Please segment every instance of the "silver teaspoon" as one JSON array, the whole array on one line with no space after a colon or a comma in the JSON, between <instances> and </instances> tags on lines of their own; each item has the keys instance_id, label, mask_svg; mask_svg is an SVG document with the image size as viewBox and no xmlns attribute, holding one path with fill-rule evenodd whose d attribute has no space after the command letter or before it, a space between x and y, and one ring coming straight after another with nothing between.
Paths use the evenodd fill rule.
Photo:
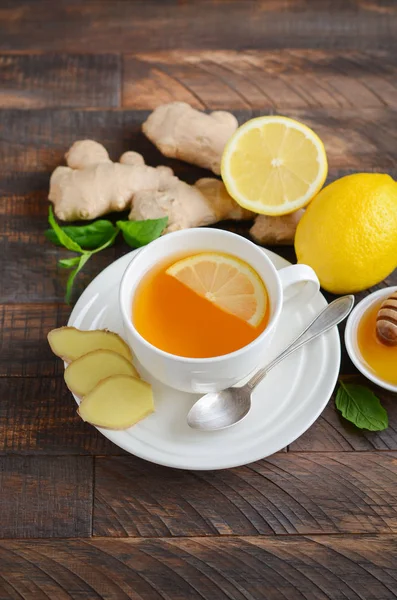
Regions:
<instances>
[{"instance_id":1,"label":"silver teaspoon","mask_svg":"<svg viewBox=\"0 0 397 600\"><path fill-rule=\"evenodd\" d=\"M196 429L212 431L227 428L239 422L247 415L251 408L251 395L256 386L260 383L270 370L292 353L304 345L327 331L342 321L347 317L354 305L354 296L348 295L336 299L323 310L317 316L287 348L265 367L261 369L244 385L240 387L231 387L219 392L208 393L198 400L188 413L187 420L189 426Z\"/></svg>"}]
</instances>

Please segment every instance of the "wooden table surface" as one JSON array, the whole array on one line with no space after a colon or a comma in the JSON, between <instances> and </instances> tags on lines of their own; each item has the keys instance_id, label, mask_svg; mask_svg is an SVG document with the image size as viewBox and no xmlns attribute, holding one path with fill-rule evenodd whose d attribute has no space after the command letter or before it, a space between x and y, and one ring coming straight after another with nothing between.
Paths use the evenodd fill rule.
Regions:
<instances>
[{"instance_id":1,"label":"wooden table surface","mask_svg":"<svg viewBox=\"0 0 397 600\"><path fill-rule=\"evenodd\" d=\"M61 362L53 357L45 341L48 330L66 323L71 308L63 303L65 276L55 264L65 253L45 240L49 175L74 140L89 137L104 143L114 159L129 148L142 152L150 164L172 164L177 174L191 182L206 172L163 158L139 131L148 111L164 101L184 100L201 109L232 109L241 121L258 114L281 113L301 120L314 128L325 142L330 164L329 181L353 171L381 171L396 176L397 76L397 4L391 0L268 0L138 1L66 0L0 0L0 600L79 599L139 600L386 599L397 597L397 396L377 390L389 413L390 427L381 433L362 432L342 421L332 400L314 425L282 453L243 467L217 472L186 472L159 467L126 454L77 417L74 401L63 382ZM92 259L81 279L79 291L101 270L129 249L121 243ZM342 363L343 374L355 373L345 354ZM378 287L397 283L396 273ZM293 261L292 248L278 251Z\"/></svg>"}]
</instances>

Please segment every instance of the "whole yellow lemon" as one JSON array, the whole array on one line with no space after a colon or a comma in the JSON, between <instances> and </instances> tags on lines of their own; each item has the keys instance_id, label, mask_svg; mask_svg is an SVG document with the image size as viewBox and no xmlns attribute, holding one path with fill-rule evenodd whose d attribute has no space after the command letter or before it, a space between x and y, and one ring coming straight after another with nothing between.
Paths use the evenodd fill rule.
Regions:
<instances>
[{"instance_id":1,"label":"whole yellow lemon","mask_svg":"<svg viewBox=\"0 0 397 600\"><path fill-rule=\"evenodd\" d=\"M382 174L359 173L344 177L332 183L319 192L308 207L297 228L295 240L295 248L298 262L307 264L315 270L323 288L336 294L357 292L377 284L390 274L397 267L397 183L388 175Z\"/></svg>"}]
</instances>

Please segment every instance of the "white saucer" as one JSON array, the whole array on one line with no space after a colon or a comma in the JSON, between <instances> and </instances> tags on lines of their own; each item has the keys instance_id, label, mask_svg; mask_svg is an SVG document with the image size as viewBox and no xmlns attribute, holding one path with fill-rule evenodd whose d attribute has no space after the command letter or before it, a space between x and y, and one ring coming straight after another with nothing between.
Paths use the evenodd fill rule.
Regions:
<instances>
[{"instance_id":1,"label":"white saucer","mask_svg":"<svg viewBox=\"0 0 397 600\"><path fill-rule=\"evenodd\" d=\"M199 432L188 427L186 420L188 411L199 396L180 392L161 384L137 364L137 368L144 379L152 383L156 412L130 429L122 431L111 431L99 428L100 432L118 446L139 457L158 464L178 468L198 470L222 469L243 465L263 458L280 450L292 442L310 427L325 407L334 389L340 367L340 344L338 332L336 328L302 348L274 368L254 392L252 410L242 422L226 430L215 432ZM99 274L81 295L69 319L69 325L84 329L107 328L123 336L123 327L118 308L118 288L123 273L135 251L120 258ZM300 306L299 301L292 299L285 304L271 350L263 364L272 359L328 303L319 293L310 304ZM264 250L278 270L290 263L268 250Z\"/></svg>"}]
</instances>

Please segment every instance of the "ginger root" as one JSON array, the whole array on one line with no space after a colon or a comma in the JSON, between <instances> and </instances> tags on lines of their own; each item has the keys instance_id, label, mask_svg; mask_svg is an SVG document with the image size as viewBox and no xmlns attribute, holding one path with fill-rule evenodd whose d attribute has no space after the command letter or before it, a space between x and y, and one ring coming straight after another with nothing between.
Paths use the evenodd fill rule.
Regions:
<instances>
[{"instance_id":1,"label":"ginger root","mask_svg":"<svg viewBox=\"0 0 397 600\"><path fill-rule=\"evenodd\" d=\"M133 207L129 216L129 220L136 220L153 219L168 216L168 223L166 233L183 229L213 224L221 220L228 219L242 220L253 218L253 213L241 207L231 198L222 182L216 179L205 178L199 180L192 186L179 180L173 186L156 192L145 190L137 193L134 197Z\"/></svg>"},{"instance_id":2,"label":"ginger root","mask_svg":"<svg viewBox=\"0 0 397 600\"><path fill-rule=\"evenodd\" d=\"M179 159L211 170L219 176L221 158L225 145L238 126L237 118L231 113L224 111L217 111L207 114L195 109L183 102L175 102L158 106L143 124L142 129L145 134L165 156Z\"/></svg>"},{"instance_id":3,"label":"ginger root","mask_svg":"<svg viewBox=\"0 0 397 600\"><path fill-rule=\"evenodd\" d=\"M122 211L130 207L134 194L142 190L154 190L170 185L175 178L171 169L163 166L155 168L146 165L141 155L134 152L127 152L121 156L119 163L114 163L110 160L106 149L100 144L91 140L76 141L65 156L68 166L60 166L55 169L50 180L49 200L54 204L54 211L58 218L65 221L82 220L89 220L113 211Z\"/></svg>"},{"instance_id":4,"label":"ginger root","mask_svg":"<svg viewBox=\"0 0 397 600\"><path fill-rule=\"evenodd\" d=\"M248 219L252 217L252 213L240 207L228 194L222 182L215 179L202 179L192 186L178 179L170 168L161 166L155 168L145 165L143 157L138 153L130 151L123 154L119 163L112 163L103 145L91 140L83 140L74 143L66 155L67 167L57 167L51 176L49 199L54 205L54 211L59 219L67 221L92 219L112 211L121 211L132 207L129 218L135 220L153 219L166 216L169 220L166 232L212 224L222 219Z\"/></svg>"},{"instance_id":5,"label":"ginger root","mask_svg":"<svg viewBox=\"0 0 397 600\"><path fill-rule=\"evenodd\" d=\"M293 245L296 229L299 222L304 213L303 208L295 212L281 216L276 217L274 216L258 215L253 226L251 227L250 232L251 235L256 242L267 245Z\"/></svg>"}]
</instances>

